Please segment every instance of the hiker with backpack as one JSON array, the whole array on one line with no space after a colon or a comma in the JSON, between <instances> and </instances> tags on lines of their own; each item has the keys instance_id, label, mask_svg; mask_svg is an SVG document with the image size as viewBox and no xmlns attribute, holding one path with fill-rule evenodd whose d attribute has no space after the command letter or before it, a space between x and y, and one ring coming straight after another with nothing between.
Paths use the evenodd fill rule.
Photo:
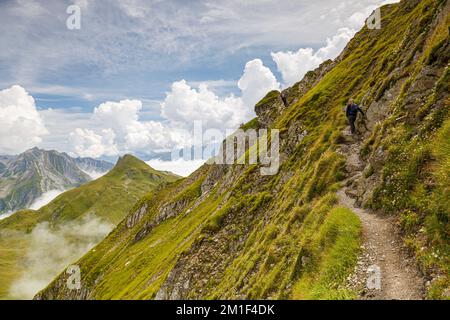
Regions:
<instances>
[{"instance_id":1,"label":"hiker with backpack","mask_svg":"<svg viewBox=\"0 0 450 320\"><path fill-rule=\"evenodd\" d=\"M357 118L357 113L360 112L364 118L365 114L364 113L361 109L357 104L355 104L353 99L350 99L346 107L346 115L351 129L351 133L355 135L356 131L355 122Z\"/></svg>"}]
</instances>

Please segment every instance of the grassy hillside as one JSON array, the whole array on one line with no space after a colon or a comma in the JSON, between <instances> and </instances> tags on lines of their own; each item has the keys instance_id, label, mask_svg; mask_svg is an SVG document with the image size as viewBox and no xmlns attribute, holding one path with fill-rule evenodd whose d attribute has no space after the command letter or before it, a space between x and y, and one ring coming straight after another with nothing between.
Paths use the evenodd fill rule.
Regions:
<instances>
[{"instance_id":1,"label":"grassy hillside","mask_svg":"<svg viewBox=\"0 0 450 320\"><path fill-rule=\"evenodd\" d=\"M413 249L425 275L430 278L429 297L443 298L448 290L449 273L448 174L448 113L449 7L447 1L438 0L403 1L382 8L383 27L379 30L362 29L334 62L328 61L283 93L287 106L282 106L276 92L272 92L257 105L258 118L242 128L254 128L267 125L281 130L281 166L277 175L261 176L259 165L205 165L189 177L141 199L112 233L78 262L82 272L82 290L69 290L65 285L66 276L62 274L37 296L44 299L115 299L240 298L347 299L356 298L358 294L348 287L346 279L353 272L360 250L361 225L357 217L347 209L339 207L336 195L348 173L345 164L345 154L339 153L343 129L347 126L343 108L350 96L360 102L368 117L366 126L358 125L364 140L362 153L366 166L364 173L357 181L351 181L359 191L355 196L360 204L396 216L406 244Z\"/></svg>"},{"instance_id":2,"label":"grassy hillside","mask_svg":"<svg viewBox=\"0 0 450 320\"><path fill-rule=\"evenodd\" d=\"M55 231L57 235L61 235L62 230L67 231L67 225L73 226L76 234L69 234L69 243L83 241L82 237L92 236L91 232L85 234L81 228L98 227L98 225L89 225L93 222L101 222L100 226L113 226L118 224L123 218L125 214L141 197L161 184L175 181L178 177L174 175L157 171L130 155L126 155L120 159L112 170L101 178L74 189L65 192L44 207L37 211L29 210L20 211L5 219L0 221L0 298L8 298L11 284L22 275L23 271L27 269L29 251L36 232L36 227L48 224L48 232ZM56 250L53 246L42 250ZM69 253L68 257L76 260L77 256L71 257ZM66 261L62 268L72 261ZM61 270L53 270L54 274Z\"/></svg>"}]
</instances>

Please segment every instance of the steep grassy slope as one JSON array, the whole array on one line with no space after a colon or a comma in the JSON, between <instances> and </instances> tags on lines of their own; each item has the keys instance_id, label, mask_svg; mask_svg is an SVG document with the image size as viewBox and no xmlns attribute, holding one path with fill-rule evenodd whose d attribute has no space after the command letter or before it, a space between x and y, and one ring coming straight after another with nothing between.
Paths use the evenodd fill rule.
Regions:
<instances>
[{"instance_id":1,"label":"steep grassy slope","mask_svg":"<svg viewBox=\"0 0 450 320\"><path fill-rule=\"evenodd\" d=\"M28 210L18 212L0 222L0 298L8 297L11 283L21 276L22 272L27 269L27 259L36 234L37 226L48 226L48 235L50 239L53 230L59 237L62 231L68 231L66 226L70 225L75 230L75 234L70 234L69 243L83 242L85 237L92 236L95 230L84 234L82 228L107 227L117 225L123 218L126 212L144 195L158 186L167 182L173 182L178 178L174 175L160 172L151 168L143 162L129 155L120 158L116 165L109 173L98 179L64 193L38 211ZM47 248L41 248L41 250L57 251L57 247L54 243ZM102 235L95 235L93 244L102 239ZM74 256L68 255L67 258L78 259L77 252L73 252ZM62 268L70 262L61 258ZM53 275L57 274L61 269L53 270ZM46 263L43 258L42 263Z\"/></svg>"},{"instance_id":2,"label":"steep grassy slope","mask_svg":"<svg viewBox=\"0 0 450 320\"><path fill-rule=\"evenodd\" d=\"M343 107L349 97L353 97L362 104L368 116L367 127L358 125L365 140L363 151L366 167L362 176L350 182L358 192L354 195L361 205L377 208L398 216L407 243L421 243L416 253L425 273L432 280L429 295L436 298L443 297L448 289L448 186L448 71L449 49L448 32L449 4L442 0L410 1L382 7L382 30L360 30L336 61L328 61L283 93L272 92L255 107L258 117L242 128L268 127L281 129L281 166L277 175L261 176L259 165L205 165L188 178L141 199L112 233L78 262L82 272L82 290L70 290L65 286L66 275L62 274L36 297L42 299L254 298L347 299L358 295L347 287L346 279L353 271L360 249L360 222L353 213L337 204L336 192L347 175L344 155L338 152L346 122ZM438 249L438 258L431 260Z\"/></svg>"}]
</instances>

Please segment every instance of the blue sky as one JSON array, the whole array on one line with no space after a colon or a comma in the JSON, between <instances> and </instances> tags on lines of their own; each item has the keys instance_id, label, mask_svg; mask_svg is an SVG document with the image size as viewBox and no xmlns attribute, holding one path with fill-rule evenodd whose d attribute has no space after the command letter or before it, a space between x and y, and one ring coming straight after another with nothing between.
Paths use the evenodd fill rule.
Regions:
<instances>
[{"instance_id":1,"label":"blue sky","mask_svg":"<svg viewBox=\"0 0 450 320\"><path fill-rule=\"evenodd\" d=\"M251 119L254 104L267 90L283 88L301 79L305 72L327 58L335 58L345 44L364 23L364 19L380 4L396 1L370 0L337 1L333 0L310 1L304 0L203 1L85 0L62 1L2 0L0 4L0 19L2 26L0 37L0 90L6 90L17 84L27 93L17 90L4 91L0 98L0 108L8 109L5 101L16 101L15 110L37 126L28 138L25 131L9 132L17 147L8 146L0 140L0 153L18 153L34 144L44 148L52 148L78 155L101 157L145 150L163 149L177 144L176 139L154 138L159 134L168 135L181 126L190 129L194 114L205 114L205 121L212 124L223 123L236 126L237 122ZM70 30L66 27L67 7L74 4L80 7L81 13L81 30ZM128 110L131 114L128 123L117 121L113 115L123 114L123 105L107 105L100 109L102 103L126 101L135 101ZM23 121L18 117L10 117L7 112L0 121L9 125ZM26 96L34 98L34 103L22 105ZM209 114L208 104L222 111ZM154 132L161 123L166 133ZM238 82L245 74L247 80ZM31 143L19 143L23 139ZM171 93L173 99L166 101Z\"/></svg>"}]
</instances>

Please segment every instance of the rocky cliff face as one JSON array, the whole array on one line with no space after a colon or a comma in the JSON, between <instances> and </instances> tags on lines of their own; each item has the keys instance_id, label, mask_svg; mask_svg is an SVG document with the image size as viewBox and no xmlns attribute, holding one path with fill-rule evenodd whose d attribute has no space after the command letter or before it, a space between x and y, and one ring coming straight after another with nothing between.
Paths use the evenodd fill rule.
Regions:
<instances>
[{"instance_id":1,"label":"rocky cliff face","mask_svg":"<svg viewBox=\"0 0 450 320\"><path fill-rule=\"evenodd\" d=\"M449 281L448 200L448 173L449 91L449 2L440 0L403 1L382 8L383 27L378 30L362 29L335 61L327 61L294 86L282 92L271 92L255 107L258 119L242 127L277 127L281 132L280 150L281 166L277 175L260 176L260 165L205 165L190 177L141 200L110 236L78 262L82 271L83 290L69 290L65 285L66 275L62 274L47 288L38 295L39 299L113 299L270 298L355 298L359 295L348 287L346 281L354 269L360 250L360 222L352 212L339 206L336 194L347 177L354 176L348 183L360 205L393 215L404 240L404 245L415 258L428 281L428 297L441 298L448 294ZM348 98L354 98L366 112L368 118L358 124L362 146L359 162L346 161L355 151L343 149L345 137L341 134L347 124L343 110ZM353 174L362 169L363 174Z\"/></svg>"},{"instance_id":2,"label":"rocky cliff face","mask_svg":"<svg viewBox=\"0 0 450 320\"><path fill-rule=\"evenodd\" d=\"M10 211L14 211L25 208L32 204L36 199L44 193L51 190L64 190L78 186L91 180L91 178L85 171L97 170L104 172L112 168L112 164L102 161L86 158L80 158L76 159L72 158L66 154L55 151L47 151L34 148L16 156L1 157L0 162L0 213Z\"/></svg>"}]
</instances>

